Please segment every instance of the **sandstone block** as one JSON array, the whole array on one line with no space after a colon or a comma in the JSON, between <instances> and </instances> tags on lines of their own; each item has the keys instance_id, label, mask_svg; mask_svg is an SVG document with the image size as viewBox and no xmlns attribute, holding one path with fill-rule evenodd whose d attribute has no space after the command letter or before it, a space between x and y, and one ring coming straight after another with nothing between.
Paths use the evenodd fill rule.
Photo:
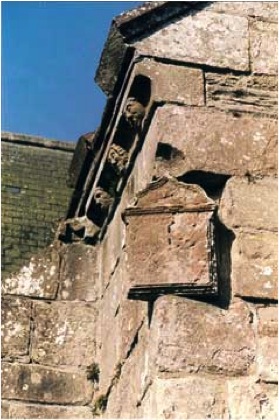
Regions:
<instances>
[{"instance_id":1,"label":"sandstone block","mask_svg":"<svg viewBox=\"0 0 279 420\"><path fill-rule=\"evenodd\" d=\"M98 297L98 285L99 275L98 252L95 247L84 245L86 244L72 244L66 246L61 254L61 272L60 276L61 280L61 284L59 294L60 299L65 300L76 300L95 301Z\"/></svg>"},{"instance_id":2,"label":"sandstone block","mask_svg":"<svg viewBox=\"0 0 279 420\"><path fill-rule=\"evenodd\" d=\"M240 301L235 303L229 310L222 310L212 305L168 295L157 299L154 309L151 326L151 332L150 351L152 355L151 362L159 372L183 372L188 373L203 372L232 375L246 375L252 367L255 355L255 340L250 311L246 304Z\"/></svg>"},{"instance_id":3,"label":"sandstone block","mask_svg":"<svg viewBox=\"0 0 279 420\"><path fill-rule=\"evenodd\" d=\"M176 65L159 63L151 59L145 59L136 65L136 73L145 75L151 80L152 88L152 100L158 102L172 102L190 105L197 105L201 106L204 105L204 85L203 74L201 70Z\"/></svg>"},{"instance_id":4,"label":"sandstone block","mask_svg":"<svg viewBox=\"0 0 279 420\"><path fill-rule=\"evenodd\" d=\"M206 87L207 105L216 107L222 110L226 109L226 110L238 112L247 112L260 113L272 116L276 118L278 110L277 91L278 87L277 80L275 76L262 75L258 76L237 76L233 74L229 74L205 73L206 83Z\"/></svg>"},{"instance_id":5,"label":"sandstone block","mask_svg":"<svg viewBox=\"0 0 279 420\"><path fill-rule=\"evenodd\" d=\"M78 303L54 302L50 304L42 302L38 302L34 304L34 328L32 346L32 358L35 362L43 364L61 365L84 366L90 365L94 361L96 344L95 331L97 313L94 304L86 303Z\"/></svg>"},{"instance_id":6,"label":"sandstone block","mask_svg":"<svg viewBox=\"0 0 279 420\"><path fill-rule=\"evenodd\" d=\"M217 2L212 2L206 9L212 12L217 12L235 15L242 16L256 17L273 22L277 22L278 18L278 8L276 2L271 1L267 2L261 1L251 1L247 2L231 1L223 1Z\"/></svg>"},{"instance_id":7,"label":"sandstone block","mask_svg":"<svg viewBox=\"0 0 279 420\"><path fill-rule=\"evenodd\" d=\"M108 418L138 418L138 408L145 393L149 386L148 365L148 354L146 350L147 342L147 330L141 330L134 348L128 358L124 360L123 366L121 368L121 375L116 379L111 393L109 397L107 409L105 415Z\"/></svg>"},{"instance_id":8,"label":"sandstone block","mask_svg":"<svg viewBox=\"0 0 279 420\"><path fill-rule=\"evenodd\" d=\"M2 285L2 293L44 298L47 299L54 299L57 293L59 278L59 264L60 260L58 252L51 246L46 249L40 254L32 258L28 264L21 268L19 272L14 274L3 280Z\"/></svg>"},{"instance_id":9,"label":"sandstone block","mask_svg":"<svg viewBox=\"0 0 279 420\"><path fill-rule=\"evenodd\" d=\"M227 183L221 199L219 215L224 224L231 228L238 228L247 227L262 230L277 231L277 180L272 178L267 178L250 183L245 179L232 178Z\"/></svg>"},{"instance_id":10,"label":"sandstone block","mask_svg":"<svg viewBox=\"0 0 279 420\"><path fill-rule=\"evenodd\" d=\"M269 23L260 21L253 21L250 28L251 62L253 72L259 74L278 74L278 65L277 61L278 51L277 24L273 23Z\"/></svg>"},{"instance_id":11,"label":"sandstone block","mask_svg":"<svg viewBox=\"0 0 279 420\"><path fill-rule=\"evenodd\" d=\"M232 250L232 290L235 295L246 297L266 298L277 299L277 234L272 232L259 232L257 233L243 233L237 234Z\"/></svg>"},{"instance_id":12,"label":"sandstone block","mask_svg":"<svg viewBox=\"0 0 279 420\"><path fill-rule=\"evenodd\" d=\"M9 403L7 407L8 411L5 417L1 417L8 419L87 419L92 418L92 413L90 407L61 406L57 405L47 405L25 404L13 401Z\"/></svg>"},{"instance_id":13,"label":"sandstone block","mask_svg":"<svg viewBox=\"0 0 279 420\"><path fill-rule=\"evenodd\" d=\"M204 419L208 418L221 419L228 419L228 412L226 398L226 382L203 377L186 377L188 378L160 379L156 379L156 389L155 394L152 399L152 418L167 419L165 418L188 419Z\"/></svg>"},{"instance_id":14,"label":"sandstone block","mask_svg":"<svg viewBox=\"0 0 279 420\"><path fill-rule=\"evenodd\" d=\"M260 337L258 340L258 352L257 356L258 370L260 378L264 381L269 382L278 382L278 341L277 337Z\"/></svg>"},{"instance_id":15,"label":"sandstone block","mask_svg":"<svg viewBox=\"0 0 279 420\"><path fill-rule=\"evenodd\" d=\"M155 32L142 40L135 43L135 46L138 52L144 55L155 56L187 62L203 64L224 68L230 68L238 70L248 70L248 23L246 18L242 17L213 13L206 11L200 11L197 13L191 14L175 22L171 23L163 29Z\"/></svg>"},{"instance_id":16,"label":"sandstone block","mask_svg":"<svg viewBox=\"0 0 279 420\"><path fill-rule=\"evenodd\" d=\"M278 333L278 309L277 305L274 305L270 306L260 307L257 309L258 321L258 331L260 335L276 336Z\"/></svg>"},{"instance_id":17,"label":"sandstone block","mask_svg":"<svg viewBox=\"0 0 279 420\"><path fill-rule=\"evenodd\" d=\"M93 390L92 385L86 378L86 374L78 371L66 371L35 365L14 364L2 363L2 399L12 399L55 404L61 404L84 405L90 402Z\"/></svg>"},{"instance_id":18,"label":"sandstone block","mask_svg":"<svg viewBox=\"0 0 279 420\"><path fill-rule=\"evenodd\" d=\"M1 355L7 359L19 358L22 360L29 361L29 349L31 314L31 302L20 298L3 298L1 308Z\"/></svg>"},{"instance_id":19,"label":"sandstone block","mask_svg":"<svg viewBox=\"0 0 279 420\"><path fill-rule=\"evenodd\" d=\"M228 382L228 403L231 416L234 420L241 420L245 419L258 420L264 419L275 420L277 417L277 386L269 384L258 383L252 378L243 378L239 379L233 379Z\"/></svg>"},{"instance_id":20,"label":"sandstone block","mask_svg":"<svg viewBox=\"0 0 279 420\"><path fill-rule=\"evenodd\" d=\"M216 110L166 105L157 110L151 126L153 131L153 137L163 146L173 151L167 156L158 157L155 172L158 177L167 174L174 176L181 176L190 170L197 170L230 175L245 175L248 171L252 174L270 175L276 173L277 163L276 153L277 147L277 121L266 118L257 118L247 115L237 116Z\"/></svg>"},{"instance_id":21,"label":"sandstone block","mask_svg":"<svg viewBox=\"0 0 279 420\"><path fill-rule=\"evenodd\" d=\"M9 419L9 403L6 402L2 400L1 403L1 418L4 419Z\"/></svg>"}]
</instances>

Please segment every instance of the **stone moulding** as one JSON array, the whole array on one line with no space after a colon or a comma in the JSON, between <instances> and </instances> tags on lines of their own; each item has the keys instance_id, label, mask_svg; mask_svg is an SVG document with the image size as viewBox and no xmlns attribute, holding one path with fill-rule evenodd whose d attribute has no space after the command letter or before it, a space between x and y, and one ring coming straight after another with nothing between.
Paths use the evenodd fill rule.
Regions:
<instances>
[{"instance_id":1,"label":"stone moulding","mask_svg":"<svg viewBox=\"0 0 279 420\"><path fill-rule=\"evenodd\" d=\"M127 226L127 239L126 252L127 274L129 284L128 299L151 300L157 296L169 293L179 295L189 296L212 297L218 294L217 262L215 244L215 204L198 185L186 184L167 178L163 178L155 182L137 196L136 204L132 207L127 208L122 216Z\"/></svg>"},{"instance_id":2,"label":"stone moulding","mask_svg":"<svg viewBox=\"0 0 279 420\"><path fill-rule=\"evenodd\" d=\"M71 233L74 218L79 219L85 217L94 224L94 229L84 230L85 234L80 230L80 239L88 240L94 244L103 239L108 225L113 217L138 154L144 142L153 115L157 107L163 103L175 100L182 104L194 103L198 106L202 106L201 98L202 74L200 70L174 65L167 65L142 56L137 56L131 65L131 69L119 95L114 104L110 106L110 119L105 118L102 125L95 135L90 152L92 159L88 171L80 170L81 173L87 172L82 189L76 192L75 199L68 213L68 217L71 221L67 231L67 241L77 237L76 232ZM179 82L177 86L167 89L166 82L169 72L178 73ZM103 196L107 196L105 205L99 196L101 191ZM193 89L191 80L199 80ZM98 196L96 201L96 191Z\"/></svg>"}]
</instances>

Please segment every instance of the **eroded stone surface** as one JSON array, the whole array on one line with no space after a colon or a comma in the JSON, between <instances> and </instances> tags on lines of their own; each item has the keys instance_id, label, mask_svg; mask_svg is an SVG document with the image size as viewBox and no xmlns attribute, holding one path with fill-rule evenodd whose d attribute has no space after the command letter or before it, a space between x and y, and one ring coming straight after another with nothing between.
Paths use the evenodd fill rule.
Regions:
<instances>
[{"instance_id":1,"label":"eroded stone surface","mask_svg":"<svg viewBox=\"0 0 279 420\"><path fill-rule=\"evenodd\" d=\"M264 419L273 420L277 419L277 386L268 384L256 383L255 378L243 378L239 379L233 379L228 382L228 403L231 416L234 420L240 420L247 419L260 420Z\"/></svg>"},{"instance_id":2,"label":"eroded stone surface","mask_svg":"<svg viewBox=\"0 0 279 420\"><path fill-rule=\"evenodd\" d=\"M27 361L29 360L30 321L31 315L31 302L17 297L19 298L3 298L1 306L1 351L2 357L9 359L17 358L19 357Z\"/></svg>"},{"instance_id":3,"label":"eroded stone surface","mask_svg":"<svg viewBox=\"0 0 279 420\"><path fill-rule=\"evenodd\" d=\"M198 13L192 14L168 25L140 41L135 43L138 52L147 55L163 57L178 60L185 62L192 62L220 67L230 68L238 70L248 70L248 22L246 18L242 17L219 14L203 11L199 11Z\"/></svg>"},{"instance_id":4,"label":"eroded stone surface","mask_svg":"<svg viewBox=\"0 0 279 420\"><path fill-rule=\"evenodd\" d=\"M272 232L259 232L255 233L241 233L237 235L232 248L232 289L234 294L240 296L277 299L277 234Z\"/></svg>"},{"instance_id":5,"label":"eroded stone surface","mask_svg":"<svg viewBox=\"0 0 279 420\"><path fill-rule=\"evenodd\" d=\"M206 372L215 374L240 375L246 375L252 366L255 356L255 339L250 310L245 303L238 301L228 310L222 310L212 305L188 299L171 296L165 296L157 299L154 309L151 327L151 341L150 346L153 357L154 365L159 372L183 372L187 373Z\"/></svg>"},{"instance_id":6,"label":"eroded stone surface","mask_svg":"<svg viewBox=\"0 0 279 420\"><path fill-rule=\"evenodd\" d=\"M226 109L237 112L249 112L266 114L277 118L278 107L277 94L278 86L277 77L264 75L258 76L237 76L231 73L227 74L207 73L205 74L206 82L206 87L207 105L216 107L222 110Z\"/></svg>"},{"instance_id":7,"label":"eroded stone surface","mask_svg":"<svg viewBox=\"0 0 279 420\"><path fill-rule=\"evenodd\" d=\"M205 109L166 105L157 110L151 126L153 130L153 137L157 142L170 147L176 152L168 159L158 158L155 173L158 176L169 174L173 176L180 176L191 170L199 170L231 175L244 175L248 171L252 174L270 175L276 173L277 163L277 121L266 118L256 118L248 115L242 116L233 116L233 114L210 109Z\"/></svg>"},{"instance_id":8,"label":"eroded stone surface","mask_svg":"<svg viewBox=\"0 0 279 420\"><path fill-rule=\"evenodd\" d=\"M55 298L57 292L59 279L59 267L60 261L58 252L52 245L49 248L37 256L31 258L30 263L21 268L19 272L14 274L3 280L2 285L2 294L12 294L36 297L51 299Z\"/></svg>"},{"instance_id":9,"label":"eroded stone surface","mask_svg":"<svg viewBox=\"0 0 279 420\"><path fill-rule=\"evenodd\" d=\"M61 254L61 271L60 278L61 284L59 294L60 299L65 300L75 300L96 301L98 297L98 289L97 287L99 276L98 250L94 247L83 244L73 244L66 246Z\"/></svg>"},{"instance_id":10,"label":"eroded stone surface","mask_svg":"<svg viewBox=\"0 0 279 420\"><path fill-rule=\"evenodd\" d=\"M266 2L262 1L251 1L247 2L231 1L215 1L210 4L206 9L211 11L230 14L234 15L254 17L265 19L272 22L277 22L278 16L278 7L276 2L270 1Z\"/></svg>"},{"instance_id":11,"label":"eroded stone surface","mask_svg":"<svg viewBox=\"0 0 279 420\"><path fill-rule=\"evenodd\" d=\"M38 363L46 364L59 365L86 366L94 362L96 341L95 334L96 319L97 313L94 304L77 302L73 303L59 302L54 302L50 304L42 302L38 302L34 304L34 328L32 346L32 359Z\"/></svg>"},{"instance_id":12,"label":"eroded stone surface","mask_svg":"<svg viewBox=\"0 0 279 420\"><path fill-rule=\"evenodd\" d=\"M261 379L267 382L278 382L278 341L277 337L269 337L266 336L258 338L258 352L257 357L258 369L259 375Z\"/></svg>"},{"instance_id":13,"label":"eroded stone surface","mask_svg":"<svg viewBox=\"0 0 279 420\"><path fill-rule=\"evenodd\" d=\"M238 178L233 178L227 182L221 201L219 214L224 224L229 227L234 228L253 228L259 230L277 231L277 179L270 178L266 178L249 183L248 179Z\"/></svg>"},{"instance_id":14,"label":"eroded stone surface","mask_svg":"<svg viewBox=\"0 0 279 420\"><path fill-rule=\"evenodd\" d=\"M1 417L8 419L88 419L93 417L90 407L61 406L57 405L47 405L25 404L14 401L7 403L7 412L5 412L5 417Z\"/></svg>"},{"instance_id":15,"label":"eroded stone surface","mask_svg":"<svg viewBox=\"0 0 279 420\"><path fill-rule=\"evenodd\" d=\"M278 306L276 305L272 305L270 306L260 307L257 309L258 321L258 330L259 334L263 335L276 336L278 332Z\"/></svg>"},{"instance_id":16,"label":"eroded stone surface","mask_svg":"<svg viewBox=\"0 0 279 420\"><path fill-rule=\"evenodd\" d=\"M278 55L278 47L277 24L273 23L269 23L260 21L253 21L250 26L250 49L251 53L252 69L254 73L261 74L277 74L278 70L278 63L277 59Z\"/></svg>"},{"instance_id":17,"label":"eroded stone surface","mask_svg":"<svg viewBox=\"0 0 279 420\"><path fill-rule=\"evenodd\" d=\"M183 419L204 419L208 418L221 419L228 419L228 412L226 398L226 383L209 378L187 377L188 378L165 379L156 379L156 389L152 404L152 418L157 418L164 419L168 418Z\"/></svg>"},{"instance_id":18,"label":"eroded stone surface","mask_svg":"<svg viewBox=\"0 0 279 420\"><path fill-rule=\"evenodd\" d=\"M176 65L159 63L151 59L145 59L136 65L136 73L145 75L151 80L152 88L152 100L158 102L164 101L165 102L172 102L190 105L204 105L204 84L202 71L198 69L194 69Z\"/></svg>"},{"instance_id":19,"label":"eroded stone surface","mask_svg":"<svg viewBox=\"0 0 279 420\"><path fill-rule=\"evenodd\" d=\"M84 405L90 402L93 390L92 385L86 378L85 372L76 371L66 371L35 365L31 365L2 363L2 398L7 399L11 399L58 404L63 404Z\"/></svg>"}]
</instances>

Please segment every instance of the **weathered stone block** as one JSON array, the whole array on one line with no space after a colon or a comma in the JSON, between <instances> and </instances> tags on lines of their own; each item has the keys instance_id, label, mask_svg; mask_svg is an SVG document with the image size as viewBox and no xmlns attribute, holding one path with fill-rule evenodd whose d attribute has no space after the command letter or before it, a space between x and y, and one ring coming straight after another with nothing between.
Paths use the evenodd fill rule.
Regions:
<instances>
[{"instance_id":1,"label":"weathered stone block","mask_svg":"<svg viewBox=\"0 0 279 420\"><path fill-rule=\"evenodd\" d=\"M189 373L202 372L232 375L246 375L252 367L255 355L255 340L250 311L246 304L240 301L235 303L229 310L223 310L208 304L174 296L165 296L157 299L152 317L150 350L152 354L152 363L159 372L185 372Z\"/></svg>"},{"instance_id":2,"label":"weathered stone block","mask_svg":"<svg viewBox=\"0 0 279 420\"><path fill-rule=\"evenodd\" d=\"M60 280L61 284L59 292L59 298L63 300L75 300L96 301L99 293L98 288L99 273L98 250L94 247L83 244L73 244L65 246L61 254L61 265Z\"/></svg>"},{"instance_id":3,"label":"weathered stone block","mask_svg":"<svg viewBox=\"0 0 279 420\"><path fill-rule=\"evenodd\" d=\"M159 63L151 59L145 59L136 65L136 73L147 76L151 80L152 90L152 100L158 102L172 102L190 105L204 105L204 85L203 72L198 69L194 69L183 66Z\"/></svg>"},{"instance_id":4,"label":"weathered stone block","mask_svg":"<svg viewBox=\"0 0 279 420\"><path fill-rule=\"evenodd\" d=\"M88 407L62 406L56 405L48 405L25 404L18 402L13 401L7 404L7 408L6 417L1 417L8 419L88 419L93 417L91 409Z\"/></svg>"},{"instance_id":5,"label":"weathered stone block","mask_svg":"<svg viewBox=\"0 0 279 420\"><path fill-rule=\"evenodd\" d=\"M278 18L278 9L277 5L275 1L267 1L269 2L261 1L251 1L247 2L231 1L217 1L212 3L205 9L213 12L217 12L235 15L242 16L256 17L267 20L273 22L277 22Z\"/></svg>"},{"instance_id":6,"label":"weathered stone block","mask_svg":"<svg viewBox=\"0 0 279 420\"><path fill-rule=\"evenodd\" d=\"M226 68L230 68L238 70L248 70L248 23L246 18L242 17L219 14L203 11L199 11L198 13L189 15L175 22L171 23L163 29L159 30L140 41L134 44L138 52L144 55L154 56L183 61L184 62L191 62Z\"/></svg>"},{"instance_id":7,"label":"weathered stone block","mask_svg":"<svg viewBox=\"0 0 279 420\"><path fill-rule=\"evenodd\" d=\"M45 364L62 365L85 366L89 365L94 361L96 344L95 340L96 322L97 313L94 304L76 302L74 303L62 302L44 303L38 302L34 304L34 328L32 344L32 360L38 363Z\"/></svg>"},{"instance_id":8,"label":"weathered stone block","mask_svg":"<svg viewBox=\"0 0 279 420\"><path fill-rule=\"evenodd\" d=\"M278 337L265 337L267 336L258 338L258 352L257 356L258 372L260 377L263 381L270 382L278 382Z\"/></svg>"},{"instance_id":9,"label":"weathered stone block","mask_svg":"<svg viewBox=\"0 0 279 420\"><path fill-rule=\"evenodd\" d=\"M29 346L31 322L31 302L20 298L3 298L1 308L1 353L3 358L10 359L19 358L23 361L29 361Z\"/></svg>"},{"instance_id":10,"label":"weathered stone block","mask_svg":"<svg viewBox=\"0 0 279 420\"><path fill-rule=\"evenodd\" d=\"M229 419L226 398L226 382L203 377L187 377L189 378L159 379L156 380L156 390L152 398L152 418L167 419L165 418L188 419L205 419L209 418L220 419Z\"/></svg>"},{"instance_id":11,"label":"weathered stone block","mask_svg":"<svg viewBox=\"0 0 279 420\"><path fill-rule=\"evenodd\" d=\"M109 397L107 409L105 413L106 418L138 418L138 408L144 395L150 384L148 373L148 354L146 350L147 342L147 330L144 330L139 333L138 339L133 350L127 359L124 360L124 364L121 368L121 375L116 378L114 386Z\"/></svg>"},{"instance_id":12,"label":"weathered stone block","mask_svg":"<svg viewBox=\"0 0 279 420\"><path fill-rule=\"evenodd\" d=\"M276 336L278 333L278 307L277 305L274 305L270 306L260 307L257 309L258 321L258 331L260 335Z\"/></svg>"},{"instance_id":13,"label":"weathered stone block","mask_svg":"<svg viewBox=\"0 0 279 420\"><path fill-rule=\"evenodd\" d=\"M278 54L278 40L277 33L278 29L277 24L273 23L269 23L255 20L257 21L251 22L250 33L250 41L251 61L252 69L254 73L263 74L277 74L278 70L278 64L277 60Z\"/></svg>"},{"instance_id":14,"label":"weathered stone block","mask_svg":"<svg viewBox=\"0 0 279 420\"><path fill-rule=\"evenodd\" d=\"M86 378L86 374L78 371L68 371L33 365L16 364L2 363L2 399L12 399L56 404L61 404L84 405L90 402L93 391L92 384Z\"/></svg>"},{"instance_id":15,"label":"weathered stone block","mask_svg":"<svg viewBox=\"0 0 279 420\"><path fill-rule=\"evenodd\" d=\"M250 183L245 179L232 178L227 183L221 199L219 214L223 223L227 226L233 228L249 227L259 230L263 229L271 231L277 231L277 180L272 178L267 178Z\"/></svg>"},{"instance_id":16,"label":"weathered stone block","mask_svg":"<svg viewBox=\"0 0 279 420\"><path fill-rule=\"evenodd\" d=\"M277 117L278 108L277 93L278 88L277 77L264 75L258 76L237 76L231 73L229 74L205 73L206 83L206 87L207 105L216 107L222 110L226 109L232 111L260 113Z\"/></svg>"},{"instance_id":17,"label":"weathered stone block","mask_svg":"<svg viewBox=\"0 0 279 420\"><path fill-rule=\"evenodd\" d=\"M263 383L256 383L255 379L251 378L242 378L240 379L233 379L228 381L228 401L230 416L235 420L241 420L245 419L258 420L266 419L273 420L277 419L277 386Z\"/></svg>"},{"instance_id":18,"label":"weathered stone block","mask_svg":"<svg viewBox=\"0 0 279 420\"><path fill-rule=\"evenodd\" d=\"M171 149L173 153L166 157L158 157L155 174L159 177L168 173L172 176L181 176L190 170L198 170L231 175L243 175L248 172L252 174L270 175L276 173L277 163L277 121L266 118L256 118L248 115L238 116L216 110L176 106L172 105L165 105L157 110L151 126L153 130L153 137L162 145Z\"/></svg>"},{"instance_id":19,"label":"weathered stone block","mask_svg":"<svg viewBox=\"0 0 279 420\"><path fill-rule=\"evenodd\" d=\"M245 297L252 297L277 299L277 234L270 232L260 232L256 233L242 233L238 234L233 245L232 252L232 289L234 294Z\"/></svg>"},{"instance_id":20,"label":"weathered stone block","mask_svg":"<svg viewBox=\"0 0 279 420\"><path fill-rule=\"evenodd\" d=\"M35 297L50 299L54 299L57 293L59 278L59 269L60 259L57 251L52 245L50 247L41 252L41 254L31 258L30 263L21 268L20 271L3 280L2 285L2 294L12 294Z\"/></svg>"}]
</instances>

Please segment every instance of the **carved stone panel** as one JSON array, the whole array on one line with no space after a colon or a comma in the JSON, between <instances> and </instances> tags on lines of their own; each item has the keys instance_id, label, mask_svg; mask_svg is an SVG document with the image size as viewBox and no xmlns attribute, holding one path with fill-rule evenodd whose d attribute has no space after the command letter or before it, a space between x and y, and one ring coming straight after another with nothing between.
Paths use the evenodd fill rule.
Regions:
<instances>
[{"instance_id":1,"label":"carved stone panel","mask_svg":"<svg viewBox=\"0 0 279 420\"><path fill-rule=\"evenodd\" d=\"M189 185L171 181L161 180L150 187L141 194L135 207L127 209L125 213L125 218L127 225L127 236L126 263L130 285L129 297L147 299L154 295L172 293L187 295L206 294L217 294L217 274L214 237L214 203L207 197L202 189L195 185Z\"/></svg>"}]
</instances>

